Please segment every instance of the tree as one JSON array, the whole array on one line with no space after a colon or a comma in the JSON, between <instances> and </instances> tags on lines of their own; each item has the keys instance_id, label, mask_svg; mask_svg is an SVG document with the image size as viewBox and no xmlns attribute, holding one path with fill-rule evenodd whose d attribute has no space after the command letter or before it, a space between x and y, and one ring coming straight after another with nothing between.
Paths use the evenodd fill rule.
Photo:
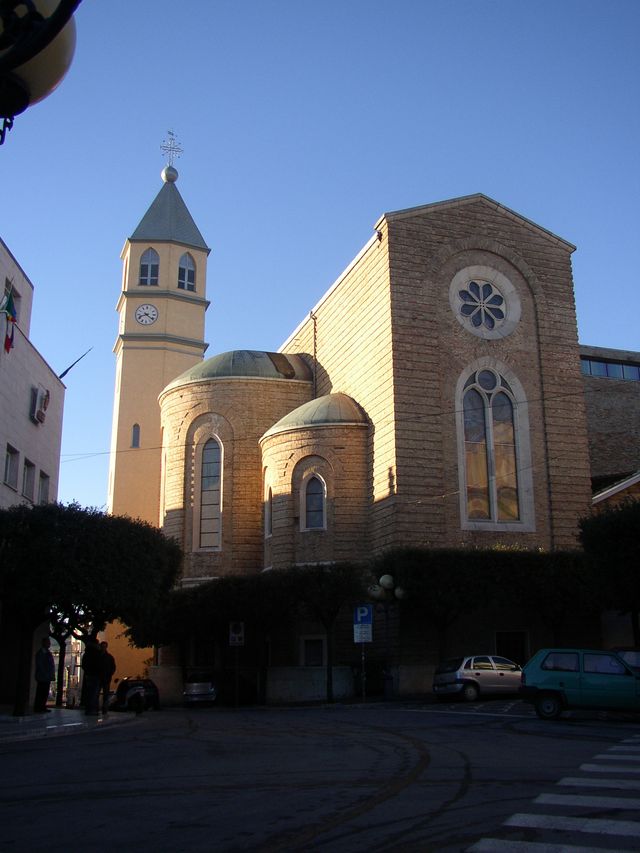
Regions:
<instances>
[{"instance_id":1,"label":"tree","mask_svg":"<svg viewBox=\"0 0 640 853\"><path fill-rule=\"evenodd\" d=\"M327 655L326 678L326 698L329 703L334 702L333 683L333 671L334 651L333 630L340 611L347 605L354 605L363 596L365 588L365 579L363 567L358 564L343 562L330 565L295 567L287 572L297 600L304 608L322 624L325 632Z\"/></svg>"},{"instance_id":2,"label":"tree","mask_svg":"<svg viewBox=\"0 0 640 853\"><path fill-rule=\"evenodd\" d=\"M344 605L355 604L364 593L364 575L362 567L347 562L333 565L297 567L251 575L222 577L194 588L175 590L168 596L160 616L144 624L144 631L137 629L130 633L137 645L152 642L159 644L176 643L185 651L190 643L208 643L214 635L221 644L225 643L229 622L244 622L247 627L247 639L255 644L257 669L259 675L258 696L265 701L267 668L266 641L271 631L292 625L302 609L321 622L325 632L327 649L327 701L333 702L333 660L334 656L333 629L337 618Z\"/></svg>"},{"instance_id":3,"label":"tree","mask_svg":"<svg viewBox=\"0 0 640 853\"><path fill-rule=\"evenodd\" d=\"M481 608L491 594L491 577L487 570L490 562L483 557L484 552L418 548L399 548L390 551L374 562L373 566L376 578L386 574L392 575L397 586L405 590L406 597L400 603L403 612L433 626L436 631L439 657L446 655L448 630L461 615Z\"/></svg>"},{"instance_id":4,"label":"tree","mask_svg":"<svg viewBox=\"0 0 640 853\"><path fill-rule=\"evenodd\" d=\"M640 582L638 578L638 567L640 563L640 500L629 500L620 505L605 509L580 521L580 538L590 567L594 574L594 583L598 589L602 605L629 615L632 626L634 645L640 646Z\"/></svg>"},{"instance_id":5,"label":"tree","mask_svg":"<svg viewBox=\"0 0 640 853\"><path fill-rule=\"evenodd\" d=\"M569 632L569 642L576 642L575 634L577 625L589 629L590 621L601 609L601 601L597 589L593 588L592 577L585 564L584 554L577 550L547 552L533 551L516 553L513 560L504 564L502 574L504 579L499 585L502 590L508 589L508 599L502 603L519 607L551 628L556 643L567 642L566 636Z\"/></svg>"},{"instance_id":6,"label":"tree","mask_svg":"<svg viewBox=\"0 0 640 853\"><path fill-rule=\"evenodd\" d=\"M0 511L0 600L19 617L22 628L19 644L23 658L16 698L16 713L25 713L31 660L26 658L25 649L31 647L31 637L36 627L44 621L52 622L60 636L102 629L107 622L119 619L129 625L149 618L178 577L182 558L179 546L146 522L105 514L95 509L85 509L74 503L67 505L54 503L35 506L19 505Z\"/></svg>"},{"instance_id":7,"label":"tree","mask_svg":"<svg viewBox=\"0 0 640 853\"><path fill-rule=\"evenodd\" d=\"M128 633L136 645L144 646L149 644L164 645L175 644L179 649L183 668L187 667L193 645L211 648L215 640L222 649L226 647L230 622L245 623L247 648L254 648L257 673L257 696L263 703L266 697L267 659L267 640L271 632L285 626L293 620L297 604L294 587L290 581L288 572L275 571L249 575L228 575L187 589L174 589L166 598L162 606L147 620L139 621Z\"/></svg>"},{"instance_id":8,"label":"tree","mask_svg":"<svg viewBox=\"0 0 640 853\"><path fill-rule=\"evenodd\" d=\"M446 656L450 629L456 620L494 604L505 609L521 608L536 620L542 620L558 637L576 629L568 617L578 617L579 624L584 624L597 612L601 601L580 551L547 552L508 547L495 547L484 549L431 549L407 548L390 551L374 564L378 575L388 573L394 576L396 584L406 589L406 597L400 604L406 614L434 627L438 636L438 651L441 658Z\"/></svg>"}]
</instances>

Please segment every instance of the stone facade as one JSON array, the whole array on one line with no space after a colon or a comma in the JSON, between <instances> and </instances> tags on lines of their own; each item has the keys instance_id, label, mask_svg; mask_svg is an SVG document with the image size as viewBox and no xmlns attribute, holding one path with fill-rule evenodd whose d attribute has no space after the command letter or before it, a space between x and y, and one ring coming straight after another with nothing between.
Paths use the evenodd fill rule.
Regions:
<instances>
[{"instance_id":1,"label":"stone facade","mask_svg":"<svg viewBox=\"0 0 640 853\"><path fill-rule=\"evenodd\" d=\"M366 488L368 467L366 458L368 439L367 425L363 423L346 426L334 425L290 430L265 437L261 442L265 493L272 492L272 525L265 538L264 567L278 569L299 565L348 561L364 561L370 554L367 532L368 498ZM304 513L303 486L310 476L318 476L326 486L326 510L324 526L311 530L301 523Z\"/></svg>"},{"instance_id":2,"label":"stone facade","mask_svg":"<svg viewBox=\"0 0 640 853\"><path fill-rule=\"evenodd\" d=\"M339 390L351 395L363 408L371 423L369 442L371 497L369 536L373 554L395 545L435 546L490 545L496 542L546 548L572 547L576 545L577 518L588 510L590 497L589 464L570 259L574 247L484 197L474 197L386 215L376 224L377 235L283 346L284 351L304 352L317 362L318 394ZM533 522L528 525L502 525L500 529L463 529L460 514L460 464L457 382L464 369L472 364L500 366L519 380L528 410L530 454L529 473ZM499 271L511 282L520 304L520 321L506 338L485 339L471 334L459 324L450 304L450 285L457 272L473 267Z\"/></svg>"},{"instance_id":3,"label":"stone facade","mask_svg":"<svg viewBox=\"0 0 640 853\"><path fill-rule=\"evenodd\" d=\"M362 251L275 353L236 350L200 362L175 378L160 394L161 466L158 515L164 531L178 540L186 553L183 583L192 584L220 576L315 564L366 560L394 547L513 547L551 550L577 547L578 520L591 510L591 476L638 469L638 381L601 386L610 380L582 376L574 300L570 244L485 196L477 195L383 215ZM403 649L406 685L426 685L428 673L418 655ZM278 664L296 667L301 661L295 640L278 650ZM337 628L343 663L354 663L348 624ZM385 611L385 659L402 636ZM497 643L495 632L479 621L473 634L486 649ZM500 629L505 635L529 630L510 618ZM298 640L322 631L311 624L298 627ZM618 422L624 446L606 439Z\"/></svg>"},{"instance_id":4,"label":"stone facade","mask_svg":"<svg viewBox=\"0 0 640 853\"><path fill-rule=\"evenodd\" d=\"M259 439L270 426L291 410L310 399L312 388L311 381L235 377L212 379L175 387L161 395L164 472L161 508L164 532L180 541L185 551L184 579L189 581L229 574L257 572L263 567L263 501ZM214 436L223 448L222 479L222 545L220 549L200 548L198 544L198 485L201 475L203 444Z\"/></svg>"},{"instance_id":5,"label":"stone facade","mask_svg":"<svg viewBox=\"0 0 640 853\"><path fill-rule=\"evenodd\" d=\"M587 388L591 434L588 438L571 269L572 245L482 195L386 214L377 222L375 235L282 346L280 358L300 358L309 368L306 382L246 375L215 375L202 382L179 378L161 395L164 460L161 493L163 528L183 544L187 557L186 578L193 579L301 563L363 559L397 546L462 547L512 546L549 549L576 547L578 519L590 510L592 471L598 471L604 453L594 430L619 409L621 418L630 394L637 403L638 383L627 383L599 409ZM509 393L514 413L514 484L519 504L516 516L476 518L466 506L471 490L463 398L468 384L481 374L494 376ZM198 521L199 447L213 434L224 448L221 549L200 548L196 542ZM356 402L364 419L358 427L327 423L269 432L281 417L313 398L324 399L337 392ZM502 313L496 328L469 325L459 305L464 281L474 278L492 283L501 299ZM326 487L327 527L300 532L300 494L305 475L316 470ZM273 531L265 535L265 508L270 487ZM637 416L627 427L630 448L637 452Z\"/></svg>"}]
</instances>

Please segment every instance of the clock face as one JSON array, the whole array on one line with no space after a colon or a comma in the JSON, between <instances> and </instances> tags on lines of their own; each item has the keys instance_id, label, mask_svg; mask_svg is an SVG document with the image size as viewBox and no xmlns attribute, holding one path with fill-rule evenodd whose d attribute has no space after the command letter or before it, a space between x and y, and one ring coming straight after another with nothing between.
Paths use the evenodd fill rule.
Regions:
<instances>
[{"instance_id":1,"label":"clock face","mask_svg":"<svg viewBox=\"0 0 640 853\"><path fill-rule=\"evenodd\" d=\"M153 304L143 304L138 306L135 312L135 318L137 322L143 325L149 325L155 322L158 317L158 310Z\"/></svg>"}]
</instances>

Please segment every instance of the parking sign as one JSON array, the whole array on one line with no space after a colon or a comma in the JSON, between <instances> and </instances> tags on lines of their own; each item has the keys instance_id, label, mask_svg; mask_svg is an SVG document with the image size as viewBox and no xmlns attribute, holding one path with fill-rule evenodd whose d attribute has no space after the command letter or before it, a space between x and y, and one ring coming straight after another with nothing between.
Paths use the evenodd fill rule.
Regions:
<instances>
[{"instance_id":1,"label":"parking sign","mask_svg":"<svg viewBox=\"0 0 640 853\"><path fill-rule=\"evenodd\" d=\"M359 605L354 608L353 626L354 634L354 642L359 643L372 642L373 605Z\"/></svg>"}]
</instances>

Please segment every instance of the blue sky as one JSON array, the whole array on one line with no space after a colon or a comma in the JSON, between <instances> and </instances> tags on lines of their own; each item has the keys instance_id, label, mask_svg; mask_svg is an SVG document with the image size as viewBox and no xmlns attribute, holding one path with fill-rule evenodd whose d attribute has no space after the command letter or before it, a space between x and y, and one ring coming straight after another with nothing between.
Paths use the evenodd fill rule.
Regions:
<instances>
[{"instance_id":1,"label":"blue sky","mask_svg":"<svg viewBox=\"0 0 640 853\"><path fill-rule=\"evenodd\" d=\"M51 96L19 117L0 152L2 199L0 234L36 286L31 339L58 374L89 347L94 349L65 378L67 386L59 499L99 507L105 506L114 380L115 306L121 284L121 249L161 187L161 144L171 128L182 145L178 187L209 246L207 338L209 355L235 348L276 350L367 240L380 213L482 191L579 247L573 257L580 341L591 345L639 349L636 259L640 220L640 51L640 3L635 0L329 0L190 0L181 4L164 0L84 0L76 14L78 48L68 76Z\"/></svg>"}]
</instances>

